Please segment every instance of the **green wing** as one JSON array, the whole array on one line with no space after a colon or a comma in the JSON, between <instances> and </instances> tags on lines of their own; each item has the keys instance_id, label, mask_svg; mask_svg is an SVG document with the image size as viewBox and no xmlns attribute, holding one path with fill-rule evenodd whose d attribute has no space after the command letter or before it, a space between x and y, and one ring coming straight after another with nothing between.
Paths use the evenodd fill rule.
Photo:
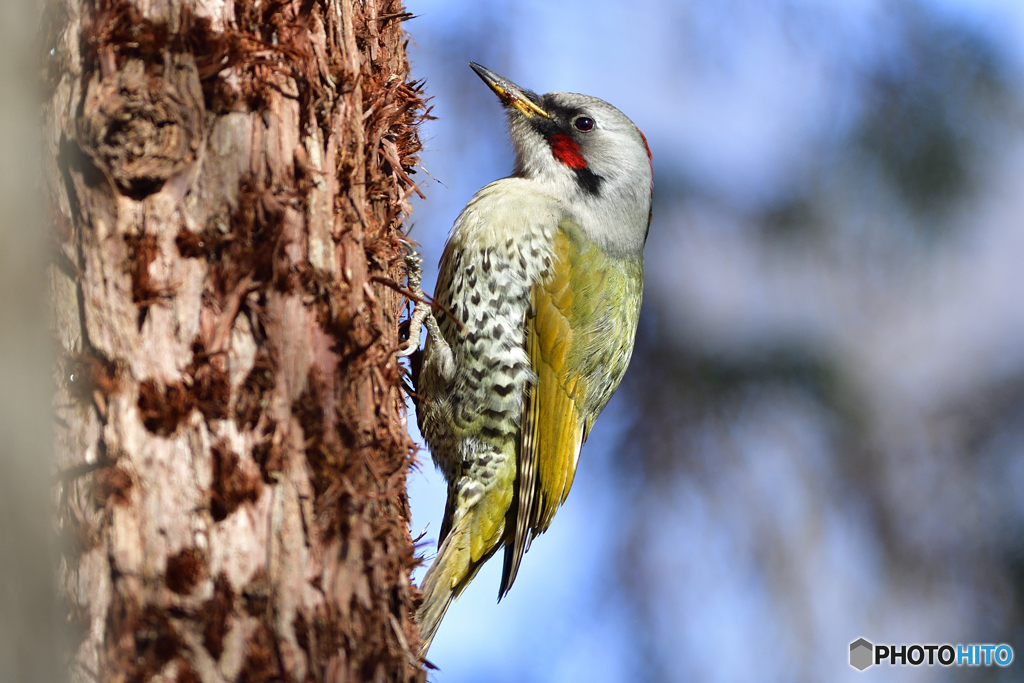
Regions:
<instances>
[{"instance_id":1,"label":"green wing","mask_svg":"<svg viewBox=\"0 0 1024 683\"><path fill-rule=\"evenodd\" d=\"M575 223L564 219L555 234L552 276L532 289L532 314L527 320L527 349L537 380L525 395L517 484L513 538L506 548L501 595L512 585L529 538L544 532L572 486L580 452L591 427L621 381L631 356L642 293L643 267L641 258L611 257L589 240Z\"/></svg>"}]
</instances>

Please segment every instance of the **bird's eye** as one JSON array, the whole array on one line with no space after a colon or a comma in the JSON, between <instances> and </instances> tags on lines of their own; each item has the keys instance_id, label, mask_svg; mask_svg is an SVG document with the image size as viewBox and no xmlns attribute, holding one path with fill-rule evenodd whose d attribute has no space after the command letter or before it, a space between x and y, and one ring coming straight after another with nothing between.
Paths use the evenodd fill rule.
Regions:
<instances>
[{"instance_id":1,"label":"bird's eye","mask_svg":"<svg viewBox=\"0 0 1024 683\"><path fill-rule=\"evenodd\" d=\"M574 127L581 132L587 132L593 129L595 124L594 120L585 116L579 116L574 121Z\"/></svg>"}]
</instances>

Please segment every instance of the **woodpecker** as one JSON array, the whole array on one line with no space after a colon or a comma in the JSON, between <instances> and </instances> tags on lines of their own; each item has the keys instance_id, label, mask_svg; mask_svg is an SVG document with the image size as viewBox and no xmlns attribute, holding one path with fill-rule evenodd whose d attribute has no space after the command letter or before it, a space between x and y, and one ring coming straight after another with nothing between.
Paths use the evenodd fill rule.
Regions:
<instances>
[{"instance_id":1,"label":"woodpecker","mask_svg":"<svg viewBox=\"0 0 1024 683\"><path fill-rule=\"evenodd\" d=\"M422 583L423 601L417 613L425 653L446 610L491 556L504 547L504 563L498 599L504 598L514 581L522 558L532 539L546 530L571 488L580 453L591 427L622 380L631 357L642 297L644 248L650 223L653 182L650 150L639 128L614 106L594 97L557 91L540 96L471 61L470 66L504 104L516 158L512 175L481 188L457 217L442 257L432 308L416 307L404 356L417 350L421 322L429 328L417 384L417 420L435 463L448 483L448 494L437 554Z\"/></svg>"}]
</instances>

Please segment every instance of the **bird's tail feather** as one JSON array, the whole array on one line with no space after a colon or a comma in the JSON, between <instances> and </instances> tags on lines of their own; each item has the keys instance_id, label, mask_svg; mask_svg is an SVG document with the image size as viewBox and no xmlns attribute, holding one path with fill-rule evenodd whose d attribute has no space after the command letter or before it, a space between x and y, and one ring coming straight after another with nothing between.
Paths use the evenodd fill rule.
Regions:
<instances>
[{"instance_id":1,"label":"bird's tail feather","mask_svg":"<svg viewBox=\"0 0 1024 683\"><path fill-rule=\"evenodd\" d=\"M470 516L466 515L460 520L446 537L439 548L437 556L425 575L421 588L423 600L415 618L419 624L422 642L419 653L421 658L425 655L437 630L448 608L470 583L486 559L482 558L477 562L472 561L470 553Z\"/></svg>"}]
</instances>

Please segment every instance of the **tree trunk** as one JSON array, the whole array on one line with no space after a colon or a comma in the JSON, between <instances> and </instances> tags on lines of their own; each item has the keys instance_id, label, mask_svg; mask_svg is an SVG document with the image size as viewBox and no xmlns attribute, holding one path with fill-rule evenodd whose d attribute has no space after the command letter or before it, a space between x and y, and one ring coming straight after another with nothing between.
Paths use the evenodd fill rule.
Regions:
<instances>
[{"instance_id":1,"label":"tree trunk","mask_svg":"<svg viewBox=\"0 0 1024 683\"><path fill-rule=\"evenodd\" d=\"M211 0L55 0L43 24L48 56L45 120L48 183L56 257L50 278L60 352L56 389L59 524L65 540L60 580L72 630L71 677L78 681L422 681L410 570L417 563L409 533L405 481L412 454L396 357L401 299L392 282L401 276L400 220L407 207L423 103L408 76L401 23L407 16L398 0L269 0L228 3Z\"/></svg>"}]
</instances>

